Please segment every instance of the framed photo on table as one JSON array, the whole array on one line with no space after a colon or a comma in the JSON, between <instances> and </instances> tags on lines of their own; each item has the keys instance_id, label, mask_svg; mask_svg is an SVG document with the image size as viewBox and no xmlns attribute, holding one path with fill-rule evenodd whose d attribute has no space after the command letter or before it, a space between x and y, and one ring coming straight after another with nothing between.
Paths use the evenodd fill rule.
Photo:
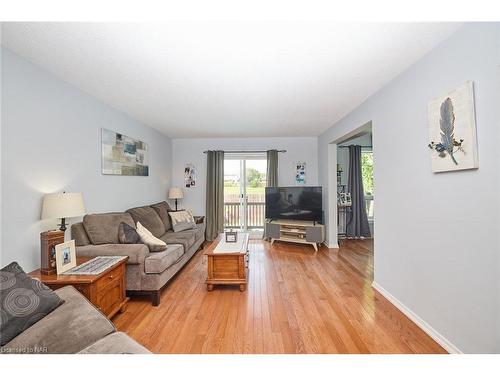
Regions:
<instances>
[{"instance_id":1,"label":"framed photo on table","mask_svg":"<svg viewBox=\"0 0 500 375\"><path fill-rule=\"evenodd\" d=\"M77 263L76 258L75 243L74 239L57 245L55 246L56 268L58 275L63 273L75 267L76 267Z\"/></svg>"}]
</instances>

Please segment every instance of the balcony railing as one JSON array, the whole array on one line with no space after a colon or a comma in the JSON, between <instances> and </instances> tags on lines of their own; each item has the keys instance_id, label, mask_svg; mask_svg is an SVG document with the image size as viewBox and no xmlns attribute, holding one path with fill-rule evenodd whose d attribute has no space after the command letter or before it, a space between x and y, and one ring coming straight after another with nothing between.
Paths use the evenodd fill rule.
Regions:
<instances>
[{"instance_id":1,"label":"balcony railing","mask_svg":"<svg viewBox=\"0 0 500 375\"><path fill-rule=\"evenodd\" d=\"M265 202L247 202L246 218L247 228L250 229L256 229L264 227L265 214ZM240 210L243 208L239 202L224 202L224 226L227 228L238 228L244 224L240 222Z\"/></svg>"}]
</instances>

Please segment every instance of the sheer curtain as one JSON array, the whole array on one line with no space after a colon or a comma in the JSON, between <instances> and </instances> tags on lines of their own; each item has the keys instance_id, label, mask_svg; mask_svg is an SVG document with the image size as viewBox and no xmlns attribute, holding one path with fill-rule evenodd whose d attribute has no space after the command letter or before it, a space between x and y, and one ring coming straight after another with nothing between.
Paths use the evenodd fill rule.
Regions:
<instances>
[{"instance_id":1,"label":"sheer curtain","mask_svg":"<svg viewBox=\"0 0 500 375\"><path fill-rule=\"evenodd\" d=\"M212 241L217 237L219 233L223 232L224 226L224 151L207 151L207 170L206 193L206 238L208 241Z\"/></svg>"},{"instance_id":2,"label":"sheer curtain","mask_svg":"<svg viewBox=\"0 0 500 375\"><path fill-rule=\"evenodd\" d=\"M346 230L346 236L354 238L365 237L370 237L371 235L367 216L362 177L361 154L361 146L357 145L351 145L349 148L349 163L348 186L348 191L351 195L352 203L351 212L348 219Z\"/></svg>"}]
</instances>

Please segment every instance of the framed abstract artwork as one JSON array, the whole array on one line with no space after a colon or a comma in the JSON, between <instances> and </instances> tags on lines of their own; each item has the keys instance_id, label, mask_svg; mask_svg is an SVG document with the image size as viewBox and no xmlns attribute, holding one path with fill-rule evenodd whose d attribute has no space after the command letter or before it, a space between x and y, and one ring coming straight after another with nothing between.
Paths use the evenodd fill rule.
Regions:
<instances>
[{"instance_id":1,"label":"framed abstract artwork","mask_svg":"<svg viewBox=\"0 0 500 375\"><path fill-rule=\"evenodd\" d=\"M102 128L102 138L101 152L102 160L102 174L107 175L147 176L149 175L148 156L148 151L146 143L116 132Z\"/></svg>"},{"instance_id":2,"label":"framed abstract artwork","mask_svg":"<svg viewBox=\"0 0 500 375\"><path fill-rule=\"evenodd\" d=\"M447 94L431 101L428 106L429 138L429 144L432 172L439 172L452 171L479 168L477 146L475 113L473 83L469 81Z\"/></svg>"}]
</instances>

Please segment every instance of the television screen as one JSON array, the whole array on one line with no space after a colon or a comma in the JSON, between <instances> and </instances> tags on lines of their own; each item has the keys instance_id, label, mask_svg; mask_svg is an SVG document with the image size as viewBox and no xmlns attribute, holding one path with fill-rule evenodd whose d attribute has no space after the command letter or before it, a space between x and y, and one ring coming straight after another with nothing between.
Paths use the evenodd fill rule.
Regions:
<instances>
[{"instance_id":1,"label":"television screen","mask_svg":"<svg viewBox=\"0 0 500 375\"><path fill-rule=\"evenodd\" d=\"M292 220L315 221L322 222L322 187L266 187L266 202L265 211L266 219L287 219Z\"/></svg>"}]
</instances>

